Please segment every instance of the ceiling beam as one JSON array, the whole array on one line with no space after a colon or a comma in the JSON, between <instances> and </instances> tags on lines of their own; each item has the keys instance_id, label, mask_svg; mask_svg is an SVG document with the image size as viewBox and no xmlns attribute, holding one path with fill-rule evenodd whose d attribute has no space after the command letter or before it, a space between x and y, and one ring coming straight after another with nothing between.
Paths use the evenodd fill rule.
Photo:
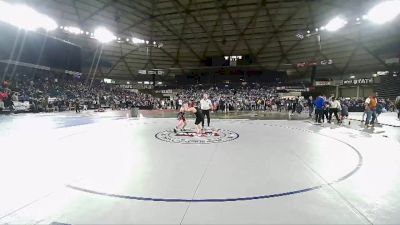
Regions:
<instances>
[{"instance_id":1,"label":"ceiling beam","mask_svg":"<svg viewBox=\"0 0 400 225\"><path fill-rule=\"evenodd\" d=\"M117 0L108 0L108 2L107 2L101 7L95 11L93 12L88 16L84 18L79 21L79 24L83 24L85 23L94 16L96 15L110 6L115 3L119 1ZM96 1L100 3L102 2L98 1Z\"/></svg>"}]
</instances>

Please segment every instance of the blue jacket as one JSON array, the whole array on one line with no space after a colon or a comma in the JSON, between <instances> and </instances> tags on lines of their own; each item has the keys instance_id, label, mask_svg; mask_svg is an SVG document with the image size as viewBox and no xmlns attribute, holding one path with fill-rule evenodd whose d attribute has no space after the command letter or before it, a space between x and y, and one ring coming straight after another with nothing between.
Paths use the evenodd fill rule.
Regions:
<instances>
[{"instance_id":1,"label":"blue jacket","mask_svg":"<svg viewBox=\"0 0 400 225\"><path fill-rule=\"evenodd\" d=\"M323 109L325 104L325 100L321 97L317 97L317 98L314 103L314 104L317 110L318 109Z\"/></svg>"}]
</instances>

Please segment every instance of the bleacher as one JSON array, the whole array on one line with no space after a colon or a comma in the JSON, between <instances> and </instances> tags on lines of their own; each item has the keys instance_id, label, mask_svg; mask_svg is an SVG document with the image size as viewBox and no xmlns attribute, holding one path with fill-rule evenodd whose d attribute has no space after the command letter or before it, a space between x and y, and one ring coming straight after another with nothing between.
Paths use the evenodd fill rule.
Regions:
<instances>
[{"instance_id":1,"label":"bleacher","mask_svg":"<svg viewBox=\"0 0 400 225\"><path fill-rule=\"evenodd\" d=\"M388 76L381 76L381 83L377 88L376 90L379 95L380 98L388 98L392 100L393 100L399 95L400 91L400 77L396 76L386 75Z\"/></svg>"}]
</instances>

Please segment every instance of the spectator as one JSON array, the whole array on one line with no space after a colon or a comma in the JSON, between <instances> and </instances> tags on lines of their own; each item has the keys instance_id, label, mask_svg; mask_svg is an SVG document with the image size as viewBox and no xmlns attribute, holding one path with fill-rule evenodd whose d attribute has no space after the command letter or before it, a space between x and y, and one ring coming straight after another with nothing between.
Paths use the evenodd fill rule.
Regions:
<instances>
[{"instance_id":1,"label":"spectator","mask_svg":"<svg viewBox=\"0 0 400 225\"><path fill-rule=\"evenodd\" d=\"M375 95L372 95L366 99L365 104L365 109L367 116L365 123L366 126L371 126L374 124L376 117L376 116L377 99ZM371 118L372 116L372 120Z\"/></svg>"},{"instance_id":2,"label":"spectator","mask_svg":"<svg viewBox=\"0 0 400 225\"><path fill-rule=\"evenodd\" d=\"M395 102L395 106L397 110L397 114L399 121L400 119L400 96L397 96Z\"/></svg>"},{"instance_id":3,"label":"spectator","mask_svg":"<svg viewBox=\"0 0 400 225\"><path fill-rule=\"evenodd\" d=\"M318 123L322 123L322 121L324 114L325 100L322 94L318 96L314 103L315 107L315 115L316 113L315 121Z\"/></svg>"},{"instance_id":4,"label":"spectator","mask_svg":"<svg viewBox=\"0 0 400 225\"><path fill-rule=\"evenodd\" d=\"M338 123L342 122L341 121L338 114L341 110L341 105L339 101L333 97L332 96L330 103L329 114L329 118L328 122L331 123L332 118L332 114L334 114L336 119L337 119Z\"/></svg>"}]
</instances>

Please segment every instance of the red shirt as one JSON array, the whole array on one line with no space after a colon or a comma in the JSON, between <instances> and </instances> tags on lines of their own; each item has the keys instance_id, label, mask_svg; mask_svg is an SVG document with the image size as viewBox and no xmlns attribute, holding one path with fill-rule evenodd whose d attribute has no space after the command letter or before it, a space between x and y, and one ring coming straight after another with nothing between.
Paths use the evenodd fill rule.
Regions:
<instances>
[{"instance_id":1,"label":"red shirt","mask_svg":"<svg viewBox=\"0 0 400 225\"><path fill-rule=\"evenodd\" d=\"M8 98L8 94L6 93L4 93L0 92L0 100L3 101L7 99Z\"/></svg>"}]
</instances>

